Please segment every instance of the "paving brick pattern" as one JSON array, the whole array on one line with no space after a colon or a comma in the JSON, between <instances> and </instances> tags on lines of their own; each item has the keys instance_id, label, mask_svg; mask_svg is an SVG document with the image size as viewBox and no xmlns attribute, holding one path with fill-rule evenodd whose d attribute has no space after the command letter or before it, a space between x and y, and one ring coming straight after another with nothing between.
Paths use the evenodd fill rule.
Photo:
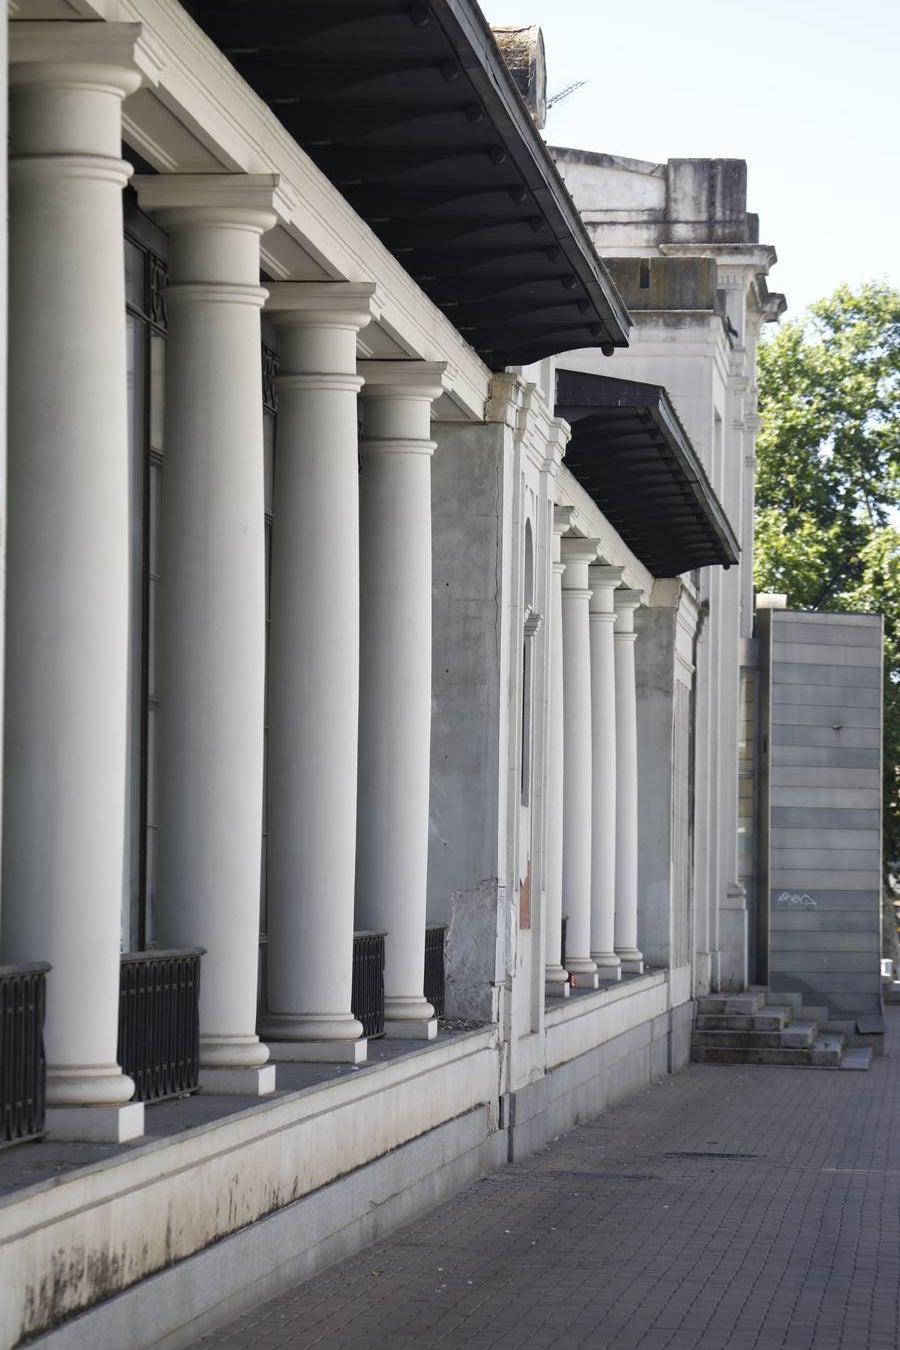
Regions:
<instances>
[{"instance_id":1,"label":"paving brick pattern","mask_svg":"<svg viewBox=\"0 0 900 1350\"><path fill-rule=\"evenodd\" d=\"M641 1350L899 1350L900 1334L900 1008L887 1008L887 1053L865 1075L818 1069L733 1065L693 1065L558 1139L538 1155L485 1178L415 1223L196 1342L196 1350L391 1350L405 1346L446 1350L543 1350L550 1347Z\"/></svg>"}]
</instances>

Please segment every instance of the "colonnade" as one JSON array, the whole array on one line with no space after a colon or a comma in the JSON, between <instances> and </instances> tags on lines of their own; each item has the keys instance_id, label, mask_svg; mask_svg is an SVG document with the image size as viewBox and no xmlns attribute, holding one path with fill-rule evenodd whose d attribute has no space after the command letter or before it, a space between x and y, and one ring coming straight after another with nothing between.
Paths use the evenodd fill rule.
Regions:
<instances>
[{"instance_id":1,"label":"colonnade","mask_svg":"<svg viewBox=\"0 0 900 1350\"><path fill-rule=\"evenodd\" d=\"M549 730L548 854L545 985L549 997L567 995L570 986L588 988L643 970L643 957L637 945L637 863L638 827L637 738L633 616L643 593L622 587L623 569L599 561L600 542L570 534L573 511L559 506L554 511ZM565 967L560 952L561 919L567 917Z\"/></svg>"},{"instance_id":2,"label":"colonnade","mask_svg":"<svg viewBox=\"0 0 900 1350\"><path fill-rule=\"evenodd\" d=\"M272 175L150 175L133 179L141 208L166 230L170 241L165 455L160 526L157 941L163 947L204 946L200 1004L201 1084L216 1091L265 1094L276 1085L272 1059L363 1059L366 1046L350 1007L353 927L387 929L386 1014L389 1034L431 1038L437 1026L423 992L430 723L431 595L430 408L443 387L443 364L410 361L356 363L356 335L372 316L373 285L285 282L259 286L260 238L275 222L277 180ZM46 1029L48 1124L54 1134L121 1140L142 1133L144 1112L116 1061L120 925L124 856L130 552L122 190L132 172L120 157L122 99L154 74L136 24L16 24L12 33L9 520L2 958L5 962L51 961ZM266 664L261 315L264 307L278 331L281 357L271 584L268 805L269 1012L259 1037L256 1016Z\"/></svg>"}]
</instances>

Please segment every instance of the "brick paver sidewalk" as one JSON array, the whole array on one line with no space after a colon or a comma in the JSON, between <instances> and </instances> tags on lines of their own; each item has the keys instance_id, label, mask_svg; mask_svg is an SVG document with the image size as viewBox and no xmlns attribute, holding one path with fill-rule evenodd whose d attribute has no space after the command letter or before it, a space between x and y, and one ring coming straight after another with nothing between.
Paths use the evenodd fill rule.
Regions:
<instances>
[{"instance_id":1,"label":"brick paver sidewalk","mask_svg":"<svg viewBox=\"0 0 900 1350\"><path fill-rule=\"evenodd\" d=\"M563 1136L540 1154L482 1180L417 1222L198 1341L196 1346L246 1350L383 1350L408 1346L423 1350L539 1350L552 1346L620 1350L895 1350L900 1346L900 1008L888 1008L888 1054L866 1074L831 1070L695 1065Z\"/></svg>"}]
</instances>

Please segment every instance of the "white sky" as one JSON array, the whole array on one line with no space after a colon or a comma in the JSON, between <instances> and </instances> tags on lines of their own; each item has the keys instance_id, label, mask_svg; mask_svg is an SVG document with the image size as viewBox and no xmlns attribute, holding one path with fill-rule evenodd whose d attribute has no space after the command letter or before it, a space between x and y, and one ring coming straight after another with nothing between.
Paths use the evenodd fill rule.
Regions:
<instances>
[{"instance_id":1,"label":"white sky","mask_svg":"<svg viewBox=\"0 0 900 1350\"><path fill-rule=\"evenodd\" d=\"M792 317L843 281L853 285L881 277L900 288L900 0L715 0L625 0L616 7L599 0L480 0L491 23L539 22L544 34L550 95L578 79L590 81L550 112L544 136L551 143L658 162L681 157L732 157L748 161L748 209L760 215L760 241L775 245L780 260L769 277L769 288L785 292Z\"/></svg>"}]
</instances>

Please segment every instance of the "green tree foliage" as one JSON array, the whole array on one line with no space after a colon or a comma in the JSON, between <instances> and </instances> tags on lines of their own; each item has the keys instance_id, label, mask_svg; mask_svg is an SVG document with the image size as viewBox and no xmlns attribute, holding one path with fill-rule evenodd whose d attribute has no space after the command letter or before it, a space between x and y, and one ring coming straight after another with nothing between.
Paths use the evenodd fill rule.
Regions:
<instances>
[{"instance_id":1,"label":"green tree foliage","mask_svg":"<svg viewBox=\"0 0 900 1350\"><path fill-rule=\"evenodd\" d=\"M759 589L786 593L793 609L881 612L885 623L884 852L886 871L900 872L900 466L900 293L884 283L870 283L855 292L844 286L812 306L803 320L785 323L772 339L761 344L759 355L761 430L757 443L758 463L755 577Z\"/></svg>"}]
</instances>

